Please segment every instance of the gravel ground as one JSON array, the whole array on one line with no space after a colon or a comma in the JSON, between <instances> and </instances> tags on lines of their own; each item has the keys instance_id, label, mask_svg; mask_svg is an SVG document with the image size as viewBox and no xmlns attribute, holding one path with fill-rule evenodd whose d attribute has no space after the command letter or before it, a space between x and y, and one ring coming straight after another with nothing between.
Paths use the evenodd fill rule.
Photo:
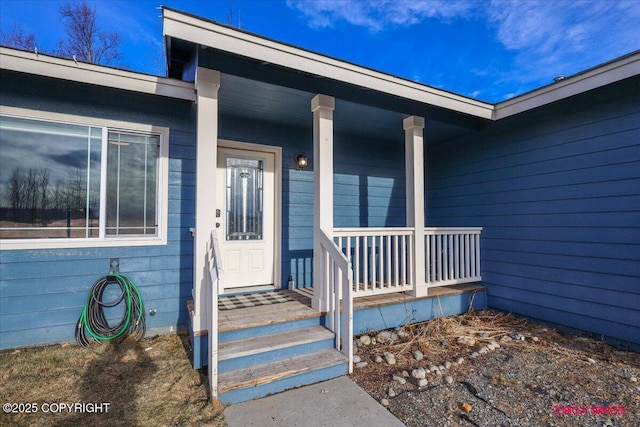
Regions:
<instances>
[{"instance_id":1,"label":"gravel ground","mask_svg":"<svg viewBox=\"0 0 640 427\"><path fill-rule=\"evenodd\" d=\"M358 355L367 366L356 368L351 378L408 426L640 426L640 354L620 350L598 341L569 335L500 313L484 311L440 319L404 328L393 334L392 340L382 343L372 334L373 343L364 346L366 339L358 340ZM445 366L451 367L426 373L426 385L418 387L418 379L412 377L413 370L422 367L428 371L430 365ZM394 354L396 363L375 362L376 355L384 358L385 352ZM493 342L500 346L476 356L471 355ZM418 362L413 354L418 349L425 357ZM405 385L393 380L394 376L406 378ZM459 337L468 337L467 344L459 343Z\"/></svg>"}]
</instances>

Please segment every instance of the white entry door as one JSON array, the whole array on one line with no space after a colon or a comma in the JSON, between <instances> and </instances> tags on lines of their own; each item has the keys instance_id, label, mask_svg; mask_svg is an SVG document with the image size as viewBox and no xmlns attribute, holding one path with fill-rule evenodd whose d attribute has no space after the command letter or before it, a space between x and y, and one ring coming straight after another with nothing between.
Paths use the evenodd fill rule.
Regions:
<instances>
[{"instance_id":1,"label":"white entry door","mask_svg":"<svg viewBox=\"0 0 640 427\"><path fill-rule=\"evenodd\" d=\"M225 292L232 291L238 288L268 285L274 284L274 251L275 205L275 157L273 153L226 148L218 148L217 163L217 180L219 188L217 189L216 232L222 260L222 273L220 281L220 291Z\"/></svg>"}]
</instances>

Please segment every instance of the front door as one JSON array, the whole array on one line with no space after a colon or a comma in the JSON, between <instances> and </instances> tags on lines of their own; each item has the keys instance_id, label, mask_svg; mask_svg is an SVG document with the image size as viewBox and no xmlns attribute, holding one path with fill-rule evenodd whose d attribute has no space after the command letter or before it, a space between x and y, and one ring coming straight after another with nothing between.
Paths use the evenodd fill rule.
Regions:
<instances>
[{"instance_id":1,"label":"front door","mask_svg":"<svg viewBox=\"0 0 640 427\"><path fill-rule=\"evenodd\" d=\"M217 163L217 195L216 230L223 266L220 281L220 292L238 291L237 288L270 285L274 284L274 238L275 216L275 155L271 153L228 148L218 148Z\"/></svg>"}]
</instances>

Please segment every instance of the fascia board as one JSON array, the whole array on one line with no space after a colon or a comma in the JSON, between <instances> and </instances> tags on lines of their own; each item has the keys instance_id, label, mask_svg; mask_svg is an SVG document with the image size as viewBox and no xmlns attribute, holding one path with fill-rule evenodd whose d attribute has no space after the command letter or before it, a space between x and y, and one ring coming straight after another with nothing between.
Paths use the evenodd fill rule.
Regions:
<instances>
[{"instance_id":1,"label":"fascia board","mask_svg":"<svg viewBox=\"0 0 640 427\"><path fill-rule=\"evenodd\" d=\"M192 42L198 44L311 74L355 85L470 115L487 119L492 117L493 105L419 84L383 73L284 44L222 26L210 21L206 21L168 9L164 9L164 35Z\"/></svg>"},{"instance_id":2,"label":"fascia board","mask_svg":"<svg viewBox=\"0 0 640 427\"><path fill-rule=\"evenodd\" d=\"M640 51L585 71L560 81L536 90L496 104L493 120L498 120L582 93L631 77L640 75Z\"/></svg>"},{"instance_id":3,"label":"fascia board","mask_svg":"<svg viewBox=\"0 0 640 427\"><path fill-rule=\"evenodd\" d=\"M0 68L8 70L78 82L144 93L186 100L195 101L194 84L187 82L128 71L44 55L7 48L0 47Z\"/></svg>"}]
</instances>

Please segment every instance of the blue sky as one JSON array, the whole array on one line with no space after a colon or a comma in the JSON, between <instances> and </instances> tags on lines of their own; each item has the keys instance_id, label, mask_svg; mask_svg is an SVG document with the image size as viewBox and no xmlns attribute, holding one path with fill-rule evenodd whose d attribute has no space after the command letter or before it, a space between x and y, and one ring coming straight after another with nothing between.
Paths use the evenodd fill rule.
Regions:
<instances>
[{"instance_id":1,"label":"blue sky","mask_svg":"<svg viewBox=\"0 0 640 427\"><path fill-rule=\"evenodd\" d=\"M223 23L229 23L256 34L453 92L491 102L497 102L548 84L558 75L571 75L636 50L640 49L640 0L457 0L191 0L89 0L96 5L99 27L121 33L125 65L133 70L159 74L163 71L157 59L162 51L160 4ZM16 22L27 32L34 33L40 51L51 51L64 33L58 14L60 0L1 0L0 5L0 26L5 32Z\"/></svg>"}]
</instances>

